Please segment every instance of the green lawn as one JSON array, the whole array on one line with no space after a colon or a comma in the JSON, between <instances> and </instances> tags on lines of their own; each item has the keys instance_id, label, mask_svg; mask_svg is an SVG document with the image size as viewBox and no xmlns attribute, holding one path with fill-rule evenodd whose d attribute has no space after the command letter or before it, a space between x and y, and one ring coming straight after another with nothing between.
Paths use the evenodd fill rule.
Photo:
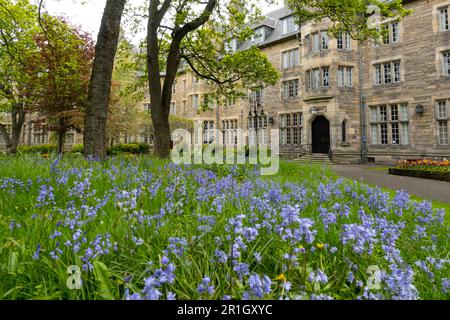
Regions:
<instances>
[{"instance_id":1,"label":"green lawn","mask_svg":"<svg viewBox=\"0 0 450 320\"><path fill-rule=\"evenodd\" d=\"M0 299L191 299L281 299L449 299L449 226L443 223L440 213L425 202L411 201L403 194L370 187L350 180L340 179L327 168L282 162L279 175L272 177L260 177L255 166L178 166L148 157L117 157L101 163L85 161L82 157L70 156L55 164L39 156L28 155L20 157L0 157ZM379 286L373 286L376 276L367 270L382 270Z\"/></svg>"}]
</instances>

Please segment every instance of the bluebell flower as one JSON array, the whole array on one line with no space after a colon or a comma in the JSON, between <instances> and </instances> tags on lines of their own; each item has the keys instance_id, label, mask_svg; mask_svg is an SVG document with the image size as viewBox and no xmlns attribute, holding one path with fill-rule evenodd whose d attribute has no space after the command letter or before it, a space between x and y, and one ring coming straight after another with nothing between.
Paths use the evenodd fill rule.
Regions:
<instances>
[{"instance_id":1,"label":"bluebell flower","mask_svg":"<svg viewBox=\"0 0 450 320\"><path fill-rule=\"evenodd\" d=\"M237 274L239 279L242 280L243 277L249 274L249 268L248 264L239 262L241 263L236 263L233 269Z\"/></svg>"},{"instance_id":2,"label":"bluebell flower","mask_svg":"<svg viewBox=\"0 0 450 320\"><path fill-rule=\"evenodd\" d=\"M202 282L198 285L197 290L198 293L201 294L206 293L211 296L214 292L214 286L210 286L211 279L210 278L205 276L202 280Z\"/></svg>"},{"instance_id":3,"label":"bluebell flower","mask_svg":"<svg viewBox=\"0 0 450 320\"><path fill-rule=\"evenodd\" d=\"M321 270L319 269L315 271L317 272L310 272L308 279L309 282L312 283L320 283L324 284L328 283L328 279L327 275Z\"/></svg>"},{"instance_id":4,"label":"bluebell flower","mask_svg":"<svg viewBox=\"0 0 450 320\"><path fill-rule=\"evenodd\" d=\"M176 300L176 294L172 292L168 292L167 295L167 300Z\"/></svg>"},{"instance_id":5,"label":"bluebell flower","mask_svg":"<svg viewBox=\"0 0 450 320\"><path fill-rule=\"evenodd\" d=\"M41 245L39 244L38 244L35 251L33 255L33 260L38 260L40 256L41 249Z\"/></svg>"}]
</instances>

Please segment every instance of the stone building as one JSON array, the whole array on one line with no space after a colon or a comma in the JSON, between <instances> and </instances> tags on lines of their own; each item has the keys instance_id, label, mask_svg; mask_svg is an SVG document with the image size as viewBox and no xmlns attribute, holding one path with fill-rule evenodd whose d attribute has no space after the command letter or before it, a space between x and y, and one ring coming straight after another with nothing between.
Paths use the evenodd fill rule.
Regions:
<instances>
[{"instance_id":1,"label":"stone building","mask_svg":"<svg viewBox=\"0 0 450 320\"><path fill-rule=\"evenodd\" d=\"M265 115L258 119L259 143L267 142L270 128L280 129L280 152L287 155L329 154L335 162L349 163L394 161L400 159L433 158L450 158L449 130L450 122L450 36L449 21L450 1L434 0L404 1L405 7L413 12L401 22L394 19L383 21L380 26L388 31L381 43L367 43L361 48L362 64L360 68L358 43L344 33L336 37L327 32L329 23L305 23L300 27L295 24L290 11L284 8L269 13L264 21L255 27L255 35L251 42L230 44L234 50L244 50L251 44L258 45L275 67L280 71L281 77L278 84L250 94L250 99L243 99L234 103L215 104L210 112L197 112L207 86L203 81L188 73L179 76L175 85L172 111L181 116L203 121L206 137L212 128L221 130L226 143L236 127L247 129L255 126L255 116L248 117L252 99L261 104Z\"/></svg>"},{"instance_id":2,"label":"stone building","mask_svg":"<svg viewBox=\"0 0 450 320\"><path fill-rule=\"evenodd\" d=\"M268 143L270 129L280 129L280 152L287 156L302 156L312 154L327 154L337 163L390 162L401 159L432 158L450 158L450 24L449 20L450 0L404 0L404 6L413 12L402 21L388 20L381 23L388 32L380 44L366 43L359 49L358 43L344 33L335 37L328 32L329 24L325 21L321 23L304 23L300 26L296 25L290 10L285 7L267 14L264 21L255 27L255 35L252 40L242 43L232 42L229 46L230 50L244 50L251 45L257 45L280 72L281 76L278 84L249 94L249 99L212 103L209 111L199 111L208 90L208 83L189 72L181 72L174 85L171 114L201 122L203 127L203 143L209 143L215 128L222 132L222 142L229 144L236 141L236 129L258 128L258 143ZM150 96L142 104L143 110L150 110ZM258 114L249 114L250 108L258 106Z\"/></svg>"}]
</instances>

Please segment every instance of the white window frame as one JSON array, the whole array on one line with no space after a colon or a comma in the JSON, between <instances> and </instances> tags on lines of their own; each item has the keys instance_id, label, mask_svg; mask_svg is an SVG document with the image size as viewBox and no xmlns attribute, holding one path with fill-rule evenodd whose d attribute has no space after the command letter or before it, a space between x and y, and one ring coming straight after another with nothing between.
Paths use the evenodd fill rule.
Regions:
<instances>
[{"instance_id":1,"label":"white window frame","mask_svg":"<svg viewBox=\"0 0 450 320\"><path fill-rule=\"evenodd\" d=\"M438 8L439 22L439 31L443 32L448 31L450 30L450 25L449 16L450 6L448 6L444 7Z\"/></svg>"},{"instance_id":2,"label":"white window frame","mask_svg":"<svg viewBox=\"0 0 450 320\"><path fill-rule=\"evenodd\" d=\"M282 19L282 35L286 35L297 31L299 30L299 26L295 22L294 16L291 15Z\"/></svg>"},{"instance_id":3,"label":"white window frame","mask_svg":"<svg viewBox=\"0 0 450 320\"><path fill-rule=\"evenodd\" d=\"M300 52L299 48L295 48L282 52L282 67L283 69L287 69L295 67L299 65L300 63Z\"/></svg>"}]
</instances>

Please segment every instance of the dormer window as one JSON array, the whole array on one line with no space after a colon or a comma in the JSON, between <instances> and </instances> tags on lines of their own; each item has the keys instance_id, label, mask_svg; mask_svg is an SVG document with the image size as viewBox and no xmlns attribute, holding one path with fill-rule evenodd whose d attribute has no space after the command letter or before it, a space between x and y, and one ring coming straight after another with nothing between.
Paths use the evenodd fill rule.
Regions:
<instances>
[{"instance_id":1,"label":"dormer window","mask_svg":"<svg viewBox=\"0 0 450 320\"><path fill-rule=\"evenodd\" d=\"M299 27L298 24L296 24L293 16L289 16L287 17L282 19L282 35L285 35L294 32L298 31Z\"/></svg>"},{"instance_id":2,"label":"dormer window","mask_svg":"<svg viewBox=\"0 0 450 320\"><path fill-rule=\"evenodd\" d=\"M235 38L226 43L225 48L226 52L232 53L237 51L237 44L238 46L237 39Z\"/></svg>"},{"instance_id":3,"label":"dormer window","mask_svg":"<svg viewBox=\"0 0 450 320\"><path fill-rule=\"evenodd\" d=\"M254 34L252 38L252 42L255 44L261 43L265 41L266 32L265 27L260 27L254 31Z\"/></svg>"}]
</instances>

